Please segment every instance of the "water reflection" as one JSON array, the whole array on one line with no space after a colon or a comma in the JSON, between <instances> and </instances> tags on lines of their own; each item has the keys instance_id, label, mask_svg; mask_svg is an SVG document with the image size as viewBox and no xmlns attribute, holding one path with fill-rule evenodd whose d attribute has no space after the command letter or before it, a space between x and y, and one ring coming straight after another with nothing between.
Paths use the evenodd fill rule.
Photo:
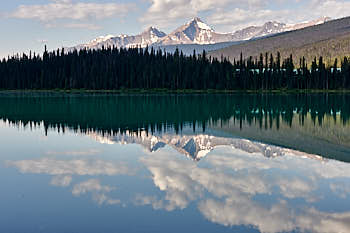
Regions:
<instances>
[{"instance_id":1,"label":"water reflection","mask_svg":"<svg viewBox=\"0 0 350 233\"><path fill-rule=\"evenodd\" d=\"M177 231L194 232L203 226L202 231L233 231L238 228L243 232L257 231L270 233L281 232L347 232L350 228L350 164L340 161L349 161L350 146L348 138L350 133L348 95L293 95L289 96L257 95L238 96L234 95L207 96L100 96L96 97L72 96L0 97L0 130L0 137L14 142L21 142L23 157L1 155L0 165L6 165L0 169L5 175L6 181L0 179L3 193L8 196L14 195L8 181L14 180L19 184L26 184L27 179L32 179L28 188L18 184L19 193L28 193L36 183L37 190L33 192L51 199L47 187L62 191L60 195L53 195L52 202L64 204L66 213L77 210L80 215L93 215L94 211L99 213L95 217L114 227L106 233L131 228L130 217L136 214L150 224L160 224L160 230L151 232ZM2 208L6 213L14 211L15 220L24 207L15 200L13 206ZM171 223L182 223L196 221L195 226L179 230L171 227ZM72 204L86 199L93 203L83 203L100 208L93 211ZM45 141L33 141L33 134L40 138L47 134ZM5 153L10 153L18 148L4 147ZM61 196L66 192L73 200L69 202ZM2 225L7 226L0 216L0 231ZM53 225L57 224L57 216L53 216ZM32 203L33 199L26 199L26 204ZM90 226L90 221L84 221L85 226ZM40 201L34 204L44 208ZM111 215L119 220L117 225L115 219L110 219ZM33 229L26 232L38 232Z\"/></svg>"},{"instance_id":2,"label":"water reflection","mask_svg":"<svg viewBox=\"0 0 350 233\"><path fill-rule=\"evenodd\" d=\"M198 210L209 220L227 226L239 225L254 226L262 232L308 231L317 232L347 232L350 227L350 213L348 208L346 212L332 212L322 211L317 208L328 200L318 194L336 191L331 186L335 180L341 178L347 178L346 187L349 187L349 168L347 164L343 164L333 161L325 161L312 158L301 157L293 152L284 157L277 157L273 159L267 159L260 153L250 153L236 148L222 147L206 158L209 167L204 167L186 160L157 153L141 158L141 162L145 164L151 173L155 186L165 192L164 197L146 196L138 195L137 204L151 205L155 209L164 209L171 211L177 208L184 209L193 201L198 200ZM338 191L331 195L343 195L347 197L349 193ZM265 196L270 201L266 201L261 196ZM325 182L329 187L323 187Z\"/></svg>"},{"instance_id":3,"label":"water reflection","mask_svg":"<svg viewBox=\"0 0 350 233\"><path fill-rule=\"evenodd\" d=\"M109 136L89 135L91 139L110 144L117 151L124 147L129 147L135 143L144 148L143 152L134 162L146 170L153 183L152 187L128 193L128 197L116 197L112 192L119 188L109 184L102 176L110 176L118 179L122 176L133 176L136 180L123 188L131 190L145 180L142 172L134 169L126 162L120 159L112 161L88 157L83 153L73 152L70 156L64 152L58 157L58 153L45 153L44 157L36 159L8 160L6 164L25 174L44 174L52 176L50 184L71 190L73 196L78 197L89 195L96 204L103 206L132 204L138 207L150 207L157 211L171 212L177 210L187 211L190 205L194 204L203 217L211 222L226 226L252 226L262 232L345 232L350 228L350 189L350 165L345 163L298 151L238 138L222 138L201 134L180 136L175 134L162 135L164 145L158 146L159 142L155 136L146 137L146 132L141 132L139 139L124 135ZM190 142L203 143L195 146L206 152L199 157L198 151L193 158L190 151L184 153ZM341 198L342 204L333 206L332 200ZM62 159L62 155L69 158Z\"/></svg>"},{"instance_id":4,"label":"water reflection","mask_svg":"<svg viewBox=\"0 0 350 233\"><path fill-rule=\"evenodd\" d=\"M350 212L331 213L318 210L317 206L326 200L316 194L322 182L332 182L327 179L335 179L343 176L349 178L349 172L344 169L336 170L332 169L335 164L331 163L321 163L316 160L307 160L296 157L292 154L287 159L279 159L267 160L259 154L252 154L229 148L222 148L217 155L211 155L207 161L212 167L204 168L180 159L172 158L170 164L167 157L159 154L149 157L145 157L141 160L151 172L154 183L159 189L165 191L165 198L158 200L153 197L138 197L139 203L150 204L156 209L163 208L170 211L176 208L185 208L192 200L199 199L198 210L209 220L226 226L237 225L252 225L263 232L279 232L296 230L318 232L346 232L350 225ZM260 195L267 195L275 198L270 203L254 198ZM294 199L300 199L303 201L298 205Z\"/></svg>"},{"instance_id":5,"label":"water reflection","mask_svg":"<svg viewBox=\"0 0 350 233\"><path fill-rule=\"evenodd\" d=\"M43 126L46 132L51 129L64 133L68 130L85 134L107 135L111 136L134 133L139 136L141 131L146 132L146 135L159 135L165 132L182 134L189 130L199 133L204 132L216 136L226 136L241 137L269 144L273 144L344 161L350 162L350 126L349 122L350 112L350 94L301 94L279 95L266 94L224 95L89 95L65 95L44 93L31 95L11 94L0 96L0 119L18 127L31 128ZM160 143L156 146L163 147L164 143Z\"/></svg>"},{"instance_id":6,"label":"water reflection","mask_svg":"<svg viewBox=\"0 0 350 233\"><path fill-rule=\"evenodd\" d=\"M84 131L97 130L104 133L124 132L125 130L138 132L140 128L150 132L165 131L172 127L176 132L180 131L184 125L200 126L203 131L210 123L224 123L228 120L233 119L242 127L244 122L250 125L255 124L262 128L270 128L274 125L278 126L283 122L291 126L295 120L293 117L295 113L299 115L297 124L304 124L305 118L309 113L312 122L321 125L325 116L331 116L335 121L346 125L350 117L350 106L346 103L350 102L350 94L301 94L279 95L267 94L203 95L99 95L61 95L60 94L38 94L28 95L12 94L0 96L0 117L13 123L20 123L24 125L34 126L42 123L46 129L51 128L62 130L66 127L72 129Z\"/></svg>"}]
</instances>

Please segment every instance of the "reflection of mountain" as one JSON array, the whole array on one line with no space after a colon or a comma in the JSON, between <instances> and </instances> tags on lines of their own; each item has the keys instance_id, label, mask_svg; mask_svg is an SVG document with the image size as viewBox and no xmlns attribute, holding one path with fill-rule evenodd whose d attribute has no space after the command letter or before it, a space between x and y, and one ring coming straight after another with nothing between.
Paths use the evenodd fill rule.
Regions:
<instances>
[{"instance_id":1,"label":"reflection of mountain","mask_svg":"<svg viewBox=\"0 0 350 233\"><path fill-rule=\"evenodd\" d=\"M28 202L33 202L34 206L42 204L40 198L33 198L33 190L48 200L64 205L66 197L60 193L56 195L45 187L50 179L43 178L48 175L51 179L50 184L72 193L77 198L84 197L75 204L76 200L62 207L68 212L80 210L91 217L91 209L82 208L83 201L90 196L94 202L100 205L96 219L107 217L107 221L115 221L116 215L119 221L114 231L123 232L120 228L129 229L131 216L143 217L151 224L159 224L159 215L165 220L160 223L163 229L169 227L169 222L181 223L188 220L188 216L197 215L195 227L204 223L213 227L211 232L218 232L223 229L230 231L229 227L247 228L266 233L289 232L304 232L329 233L348 232L350 225L350 164L332 160L325 162L320 157L237 138L227 138L216 136L186 134L182 136L169 134L157 135L148 135L143 131L137 135L130 133L121 135L102 137L91 134L104 143L140 143L153 153L140 151L122 156L115 156L126 152L125 147L133 148L131 145L117 145L110 147L91 143L92 140L83 140L72 132L61 136L77 149L74 153L65 152L48 154L38 157L42 151L62 142L51 134L44 143L31 145L31 151L20 159L12 155L6 163L5 174L10 175L1 184L6 197L14 192L12 180L16 180L17 189L27 197L20 201L25 204L18 205L18 198L13 198L8 206L19 213ZM199 163L183 158L174 150L159 149L166 145L184 150L188 153L197 153L206 149L214 150ZM33 135L11 128L10 139L31 144ZM91 153L87 148L93 146L107 149L91 156L85 156ZM46 212L54 212L55 224L58 215L51 205L42 205ZM118 204L124 207L105 207ZM109 218L111 211L118 213ZM273 160L264 156L276 156ZM41 127L37 132L43 132ZM16 170L22 174L17 175ZM201 219L200 214L206 219Z\"/></svg>"},{"instance_id":2,"label":"reflection of mountain","mask_svg":"<svg viewBox=\"0 0 350 233\"><path fill-rule=\"evenodd\" d=\"M338 114L334 116L325 116L324 118L318 119L314 123L312 114L306 114L302 121L298 115L299 114L294 114L292 118L293 123L292 127L281 119L280 118L278 126L275 122L271 123L272 119L268 115L261 123L261 127L255 124L249 124L243 121L241 127L232 119L221 125L213 125L209 128L218 132L224 133L228 136L237 136L249 139L250 140L261 141L267 144L279 145L308 153L317 154L329 158L350 162L350 125L341 123L340 115ZM301 122L301 124L297 124L296 122ZM261 130L262 128L266 130Z\"/></svg>"},{"instance_id":3,"label":"reflection of mountain","mask_svg":"<svg viewBox=\"0 0 350 233\"><path fill-rule=\"evenodd\" d=\"M115 135L119 133L146 131L154 135L161 132L178 134L186 130L218 136L240 137L269 144L277 145L325 157L349 162L350 144L350 104L350 94L288 94L284 95L262 94L206 95L107 95L97 94L93 95L73 94L69 95L46 93L34 95L17 93L12 95L4 95L0 97L0 119L16 125L31 127L42 125L46 131L51 130L62 132L69 130L86 134L95 133L102 135ZM200 147L206 149L205 145L197 148L199 144L192 141L185 147L185 142L181 142L179 147L192 157L196 157ZM156 148L167 142L163 140Z\"/></svg>"},{"instance_id":4,"label":"reflection of mountain","mask_svg":"<svg viewBox=\"0 0 350 233\"><path fill-rule=\"evenodd\" d=\"M151 152L154 152L162 148L167 145L173 148L179 152L196 161L198 161L215 148L221 146L231 146L236 149L249 153L261 154L266 157L277 157L292 154L316 159L324 161L325 159L319 156L305 153L280 147L257 142L240 138L218 137L204 134L192 135L181 135L171 134L151 135L143 131L139 134L131 133L120 134L113 136L101 136L97 134L91 134L89 135L99 142L110 144L118 143L123 144L139 144Z\"/></svg>"}]
</instances>

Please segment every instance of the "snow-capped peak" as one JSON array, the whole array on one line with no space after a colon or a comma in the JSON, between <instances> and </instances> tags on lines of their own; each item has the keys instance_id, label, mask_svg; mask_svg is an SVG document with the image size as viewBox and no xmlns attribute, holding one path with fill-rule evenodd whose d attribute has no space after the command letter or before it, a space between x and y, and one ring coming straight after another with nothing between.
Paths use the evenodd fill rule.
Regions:
<instances>
[{"instance_id":1,"label":"snow-capped peak","mask_svg":"<svg viewBox=\"0 0 350 233\"><path fill-rule=\"evenodd\" d=\"M200 29L207 30L214 30L206 24L201 22L197 22L197 26L198 25Z\"/></svg>"},{"instance_id":2,"label":"snow-capped peak","mask_svg":"<svg viewBox=\"0 0 350 233\"><path fill-rule=\"evenodd\" d=\"M204 30L208 30L213 31L213 29L202 21L200 18L196 17L192 19L187 25L192 25L190 24L195 23L198 27L200 29Z\"/></svg>"},{"instance_id":3,"label":"snow-capped peak","mask_svg":"<svg viewBox=\"0 0 350 233\"><path fill-rule=\"evenodd\" d=\"M324 23L330 20L331 20L331 18L326 16L324 16L317 19L311 21L307 21L299 23L294 24L290 24L286 26L285 31L295 30L311 26L319 25Z\"/></svg>"},{"instance_id":4,"label":"snow-capped peak","mask_svg":"<svg viewBox=\"0 0 350 233\"><path fill-rule=\"evenodd\" d=\"M158 29L158 28L151 26L147 28L142 34L149 34L155 36L159 38L166 36L166 34Z\"/></svg>"},{"instance_id":5,"label":"snow-capped peak","mask_svg":"<svg viewBox=\"0 0 350 233\"><path fill-rule=\"evenodd\" d=\"M315 20L315 25L322 24L330 20L331 20L331 18L326 16L322 16L324 17L320 17L320 18Z\"/></svg>"},{"instance_id":6,"label":"snow-capped peak","mask_svg":"<svg viewBox=\"0 0 350 233\"><path fill-rule=\"evenodd\" d=\"M95 44L99 43L104 42L114 37L114 35L107 35L105 36L100 36L90 42L91 44Z\"/></svg>"}]
</instances>

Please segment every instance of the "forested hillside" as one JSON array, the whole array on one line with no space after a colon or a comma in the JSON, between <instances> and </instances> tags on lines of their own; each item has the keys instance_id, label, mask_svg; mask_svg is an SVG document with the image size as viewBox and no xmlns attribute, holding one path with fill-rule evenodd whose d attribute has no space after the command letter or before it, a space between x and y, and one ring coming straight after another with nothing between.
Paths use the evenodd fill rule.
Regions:
<instances>
[{"instance_id":1,"label":"forested hillside","mask_svg":"<svg viewBox=\"0 0 350 233\"><path fill-rule=\"evenodd\" d=\"M350 17L340 19L329 21L323 24L283 33L267 37L249 41L211 52L209 54L214 57L220 57L222 56L229 57L231 61L240 57L240 53L242 52L244 57L250 57L248 56L258 57L260 53L264 53L266 52L276 54L279 50L282 58L287 58L292 53L296 61L304 56L309 61L317 57L323 56L326 65L333 65L335 58L339 59L350 55Z\"/></svg>"}]
</instances>

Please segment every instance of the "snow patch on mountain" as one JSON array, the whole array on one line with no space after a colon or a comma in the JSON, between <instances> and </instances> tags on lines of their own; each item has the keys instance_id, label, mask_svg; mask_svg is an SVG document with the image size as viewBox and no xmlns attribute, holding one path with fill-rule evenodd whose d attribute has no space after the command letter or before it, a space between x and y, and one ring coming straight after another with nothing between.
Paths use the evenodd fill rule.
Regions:
<instances>
[{"instance_id":1,"label":"snow patch on mountain","mask_svg":"<svg viewBox=\"0 0 350 233\"><path fill-rule=\"evenodd\" d=\"M208 30L213 31L213 29L206 24L200 21L197 21L197 24L200 29L204 30Z\"/></svg>"}]
</instances>

